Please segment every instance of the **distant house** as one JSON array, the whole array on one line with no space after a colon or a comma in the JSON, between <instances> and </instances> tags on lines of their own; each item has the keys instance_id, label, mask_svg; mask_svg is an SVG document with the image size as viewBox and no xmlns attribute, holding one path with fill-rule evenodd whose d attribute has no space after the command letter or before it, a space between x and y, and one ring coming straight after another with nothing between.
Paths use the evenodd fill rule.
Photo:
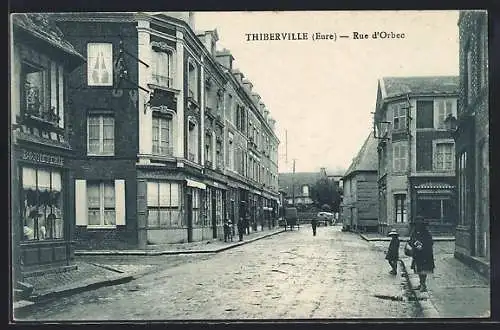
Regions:
<instances>
[{"instance_id":1,"label":"distant house","mask_svg":"<svg viewBox=\"0 0 500 330\"><path fill-rule=\"evenodd\" d=\"M372 133L370 133L342 179L343 183L343 201L341 207L341 214L345 230L364 231L377 231L378 225L378 199L377 176L377 164L378 160L377 149L377 142Z\"/></svg>"},{"instance_id":2,"label":"distant house","mask_svg":"<svg viewBox=\"0 0 500 330\"><path fill-rule=\"evenodd\" d=\"M310 205L314 204L312 192L314 186L319 179L323 177L329 180L338 188L341 182L342 174L338 173L327 173L325 168L321 168L319 172L307 172L285 173L280 173L278 179L279 190L283 193L283 198L284 206L291 205Z\"/></svg>"}]
</instances>

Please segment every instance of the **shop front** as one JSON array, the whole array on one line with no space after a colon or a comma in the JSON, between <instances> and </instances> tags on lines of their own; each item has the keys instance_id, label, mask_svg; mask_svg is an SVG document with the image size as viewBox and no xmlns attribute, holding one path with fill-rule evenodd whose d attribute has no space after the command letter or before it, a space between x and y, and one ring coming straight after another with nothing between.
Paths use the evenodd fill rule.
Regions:
<instances>
[{"instance_id":1,"label":"shop front","mask_svg":"<svg viewBox=\"0 0 500 330\"><path fill-rule=\"evenodd\" d=\"M70 262L73 256L73 250L71 238L71 222L72 217L71 208L68 204L70 200L69 173L66 163L67 155L64 151L43 151L43 146L30 146L14 147L13 154L15 165L12 170L13 187L12 198L17 200L18 209L13 210L12 219L19 238L19 259L21 271L24 277L34 275L39 271L70 268Z\"/></svg>"},{"instance_id":2,"label":"shop front","mask_svg":"<svg viewBox=\"0 0 500 330\"><path fill-rule=\"evenodd\" d=\"M415 182L412 186L413 204L412 206L414 211L412 213L416 216L423 216L429 223L429 230L434 234L454 234L456 225L457 214L456 210L455 193L455 186L449 182L443 180L438 181L427 181Z\"/></svg>"}]
</instances>

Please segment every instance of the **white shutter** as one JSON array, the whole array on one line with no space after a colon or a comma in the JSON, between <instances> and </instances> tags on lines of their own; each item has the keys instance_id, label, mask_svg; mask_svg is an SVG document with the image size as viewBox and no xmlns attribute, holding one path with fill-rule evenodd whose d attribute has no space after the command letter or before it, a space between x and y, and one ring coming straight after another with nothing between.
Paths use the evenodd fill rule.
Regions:
<instances>
[{"instance_id":1,"label":"white shutter","mask_svg":"<svg viewBox=\"0 0 500 330\"><path fill-rule=\"evenodd\" d=\"M125 199L125 180L115 180L115 204L116 220L116 224L117 226L121 225L125 225L125 210L126 206Z\"/></svg>"},{"instance_id":2,"label":"white shutter","mask_svg":"<svg viewBox=\"0 0 500 330\"><path fill-rule=\"evenodd\" d=\"M86 180L75 180L75 222L77 226L87 226L88 222L87 215L88 217L87 202Z\"/></svg>"}]
</instances>

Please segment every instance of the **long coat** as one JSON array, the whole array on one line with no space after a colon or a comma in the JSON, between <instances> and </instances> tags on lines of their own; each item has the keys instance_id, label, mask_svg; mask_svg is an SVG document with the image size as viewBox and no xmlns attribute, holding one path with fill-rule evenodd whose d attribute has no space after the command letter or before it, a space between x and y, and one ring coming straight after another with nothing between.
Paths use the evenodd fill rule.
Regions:
<instances>
[{"instance_id":1,"label":"long coat","mask_svg":"<svg viewBox=\"0 0 500 330\"><path fill-rule=\"evenodd\" d=\"M400 241L398 237L393 237L390 242L388 250L386 255L386 259L392 261L397 261L399 258L399 253Z\"/></svg>"},{"instance_id":2,"label":"long coat","mask_svg":"<svg viewBox=\"0 0 500 330\"><path fill-rule=\"evenodd\" d=\"M413 257L412 268L415 272L420 273L432 273L435 267L433 252L433 240L432 236L428 230L420 230L422 231L415 230L410 237L409 243L413 249Z\"/></svg>"}]
</instances>

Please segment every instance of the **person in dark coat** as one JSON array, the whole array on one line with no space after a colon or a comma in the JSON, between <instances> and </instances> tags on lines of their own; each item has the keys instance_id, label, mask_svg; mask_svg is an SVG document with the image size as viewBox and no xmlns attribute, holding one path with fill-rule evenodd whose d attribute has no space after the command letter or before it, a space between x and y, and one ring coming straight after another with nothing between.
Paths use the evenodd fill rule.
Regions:
<instances>
[{"instance_id":1,"label":"person in dark coat","mask_svg":"<svg viewBox=\"0 0 500 330\"><path fill-rule=\"evenodd\" d=\"M388 250L387 251L385 259L387 260L390 265L392 269L391 268L390 274L395 275L397 274L397 263L399 259L399 251L400 243L399 236L398 232L394 229L390 229L392 230L388 234L391 238L391 239Z\"/></svg>"},{"instance_id":2,"label":"person in dark coat","mask_svg":"<svg viewBox=\"0 0 500 330\"><path fill-rule=\"evenodd\" d=\"M316 236L316 232L318 220L317 217L313 217L315 218L312 218L311 223L313 232L313 236Z\"/></svg>"},{"instance_id":3,"label":"person in dark coat","mask_svg":"<svg viewBox=\"0 0 500 330\"><path fill-rule=\"evenodd\" d=\"M427 275L433 273L435 266L433 252L433 238L427 227L427 222L422 216L418 216L415 221L415 226L410 236L409 243L413 250L412 255L413 256L412 269L419 275L420 285L416 288L422 291L427 291L426 281Z\"/></svg>"},{"instance_id":4,"label":"person in dark coat","mask_svg":"<svg viewBox=\"0 0 500 330\"><path fill-rule=\"evenodd\" d=\"M237 225L238 233L239 237L239 241L243 241L243 236L245 228L245 224L243 218L244 217L240 217L238 222Z\"/></svg>"}]
</instances>

